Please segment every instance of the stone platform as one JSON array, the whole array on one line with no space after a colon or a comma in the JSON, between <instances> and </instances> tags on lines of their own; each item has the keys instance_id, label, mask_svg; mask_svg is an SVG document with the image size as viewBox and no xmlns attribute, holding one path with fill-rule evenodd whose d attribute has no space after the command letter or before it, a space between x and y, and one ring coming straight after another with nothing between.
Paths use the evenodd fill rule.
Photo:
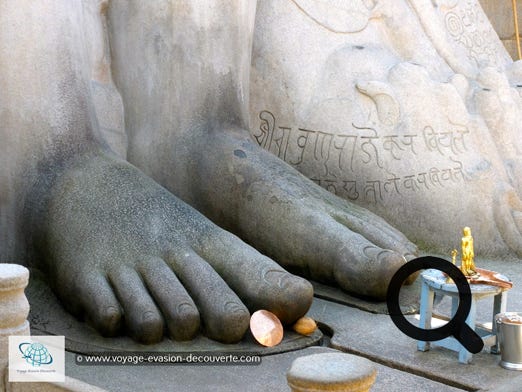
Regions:
<instances>
[{"instance_id":1,"label":"stone platform","mask_svg":"<svg viewBox=\"0 0 522 392\"><path fill-rule=\"evenodd\" d=\"M417 352L416 341L406 336L394 326L388 315L367 312L354 307L324 299L316 298L308 315L318 321L325 335L320 345L262 357L260 365L242 366L165 365L161 366L81 366L76 364L74 353L66 352L66 375L110 391L133 391L137 385L146 385L148 389L159 391L249 391L289 391L285 375L293 360L298 357L319 352L332 352L338 350L366 357L376 364L378 375L372 391L422 392L457 391L493 391L498 392L519 391L522 380L522 373L503 369L498 364L500 356L491 354L486 350L474 355L471 365L458 364L457 353L443 348L435 348L427 352ZM508 295L507 311L522 311L522 263L477 260L478 266L500 272L510 277L514 284ZM491 305L483 300L477 310L478 323L491 321ZM443 301L435 308L438 313L449 314L450 301ZM413 324L418 324L418 316L409 314L408 318Z\"/></svg>"}]
</instances>

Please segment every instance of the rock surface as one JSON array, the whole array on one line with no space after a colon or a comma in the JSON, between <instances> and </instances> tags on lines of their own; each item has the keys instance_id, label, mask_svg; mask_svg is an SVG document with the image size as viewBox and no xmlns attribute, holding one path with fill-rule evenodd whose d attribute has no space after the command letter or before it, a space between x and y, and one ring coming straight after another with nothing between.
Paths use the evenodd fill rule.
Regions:
<instances>
[{"instance_id":1,"label":"rock surface","mask_svg":"<svg viewBox=\"0 0 522 392\"><path fill-rule=\"evenodd\" d=\"M457 246L460 229L469 225L475 234L477 250L484 255L522 254L521 186L522 144L520 122L522 106L519 93L520 63L513 63L476 0L436 1L418 0L394 2L393 7L384 1L348 2L324 9L319 2L297 0L283 1L260 1L256 16L251 84L251 132L258 144L276 155L331 192L376 212L423 248L445 252Z\"/></svg>"}]
</instances>

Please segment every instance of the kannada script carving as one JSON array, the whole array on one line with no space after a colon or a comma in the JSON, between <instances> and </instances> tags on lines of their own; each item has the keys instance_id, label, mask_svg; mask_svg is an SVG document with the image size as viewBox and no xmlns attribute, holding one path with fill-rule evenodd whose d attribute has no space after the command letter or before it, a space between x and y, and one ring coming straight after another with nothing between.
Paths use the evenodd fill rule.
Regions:
<instances>
[{"instance_id":1,"label":"kannada script carving","mask_svg":"<svg viewBox=\"0 0 522 392\"><path fill-rule=\"evenodd\" d=\"M260 126L252 135L258 144L304 173L321 186L333 193L353 201L358 200L370 203L378 203L388 196L433 189L466 180L462 165L457 157L467 151L466 139L471 133L465 125L450 123L451 129L437 130L428 124L417 131L400 133L382 134L374 127L350 124L345 133L336 133L320 130L279 125L272 112L265 110L259 113ZM408 162L422 158L422 154L435 154L448 163L444 165L428 167L418 171L396 175L389 168L393 162ZM369 177L365 177L366 173L375 173Z\"/></svg>"}]
</instances>

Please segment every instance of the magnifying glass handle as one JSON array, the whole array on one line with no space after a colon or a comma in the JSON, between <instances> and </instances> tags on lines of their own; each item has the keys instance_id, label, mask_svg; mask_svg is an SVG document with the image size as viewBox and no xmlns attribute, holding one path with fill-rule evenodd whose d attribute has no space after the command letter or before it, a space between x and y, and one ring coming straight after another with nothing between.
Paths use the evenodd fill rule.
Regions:
<instances>
[{"instance_id":1,"label":"magnifying glass handle","mask_svg":"<svg viewBox=\"0 0 522 392\"><path fill-rule=\"evenodd\" d=\"M483 349L484 345L482 338L473 330L466 324L464 323L460 325L458 330L454 336L468 351L474 354L479 353Z\"/></svg>"}]
</instances>

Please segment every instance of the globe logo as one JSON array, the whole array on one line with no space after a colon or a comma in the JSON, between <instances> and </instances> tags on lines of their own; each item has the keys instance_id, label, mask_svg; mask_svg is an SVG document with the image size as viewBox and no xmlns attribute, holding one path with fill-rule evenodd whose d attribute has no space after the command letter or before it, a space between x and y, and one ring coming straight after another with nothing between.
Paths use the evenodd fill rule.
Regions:
<instances>
[{"instance_id":1,"label":"globe logo","mask_svg":"<svg viewBox=\"0 0 522 392\"><path fill-rule=\"evenodd\" d=\"M51 364L53 361L53 359L47 348L41 343L34 343L24 342L19 345L19 350L22 354L27 363L31 364L33 366L38 366Z\"/></svg>"}]
</instances>

